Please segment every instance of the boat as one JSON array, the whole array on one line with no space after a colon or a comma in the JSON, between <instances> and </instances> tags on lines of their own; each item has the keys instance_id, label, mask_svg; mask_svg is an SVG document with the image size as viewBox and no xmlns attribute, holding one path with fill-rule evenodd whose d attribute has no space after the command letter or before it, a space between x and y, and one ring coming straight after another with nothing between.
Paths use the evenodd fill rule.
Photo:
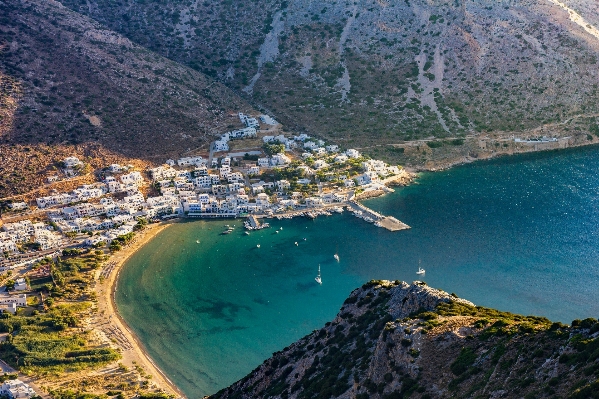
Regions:
<instances>
[{"instance_id":1,"label":"boat","mask_svg":"<svg viewBox=\"0 0 599 399\"><path fill-rule=\"evenodd\" d=\"M199 244L200 242L200 240L196 240L196 243Z\"/></svg>"},{"instance_id":2,"label":"boat","mask_svg":"<svg viewBox=\"0 0 599 399\"><path fill-rule=\"evenodd\" d=\"M415 273L418 275L424 275L425 273L425 269L423 269L420 265L420 260L419 263L419 267L417 272Z\"/></svg>"},{"instance_id":3,"label":"boat","mask_svg":"<svg viewBox=\"0 0 599 399\"><path fill-rule=\"evenodd\" d=\"M257 244L257 248L260 248L260 244Z\"/></svg>"},{"instance_id":4,"label":"boat","mask_svg":"<svg viewBox=\"0 0 599 399\"><path fill-rule=\"evenodd\" d=\"M293 243L297 246L298 246L298 242Z\"/></svg>"},{"instance_id":5,"label":"boat","mask_svg":"<svg viewBox=\"0 0 599 399\"><path fill-rule=\"evenodd\" d=\"M280 227L280 230L283 230L283 227Z\"/></svg>"},{"instance_id":6,"label":"boat","mask_svg":"<svg viewBox=\"0 0 599 399\"><path fill-rule=\"evenodd\" d=\"M315 280L318 284L322 284L321 276L320 265L318 267L318 274L316 278L315 276Z\"/></svg>"},{"instance_id":7,"label":"boat","mask_svg":"<svg viewBox=\"0 0 599 399\"><path fill-rule=\"evenodd\" d=\"M249 235L251 234L247 231L246 230L245 235Z\"/></svg>"},{"instance_id":8,"label":"boat","mask_svg":"<svg viewBox=\"0 0 599 399\"><path fill-rule=\"evenodd\" d=\"M339 255L338 254L334 254L334 257L337 262L341 261L340 260Z\"/></svg>"}]
</instances>

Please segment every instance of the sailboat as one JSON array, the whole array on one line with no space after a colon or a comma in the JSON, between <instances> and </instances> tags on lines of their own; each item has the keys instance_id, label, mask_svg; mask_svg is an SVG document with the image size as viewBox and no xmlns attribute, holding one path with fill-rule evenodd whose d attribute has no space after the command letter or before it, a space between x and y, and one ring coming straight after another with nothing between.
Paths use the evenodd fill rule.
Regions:
<instances>
[{"instance_id":1,"label":"sailboat","mask_svg":"<svg viewBox=\"0 0 599 399\"><path fill-rule=\"evenodd\" d=\"M419 267L417 272L416 273L417 275L421 275L425 274L425 269L423 269L420 265L420 259L419 262Z\"/></svg>"},{"instance_id":2,"label":"sailboat","mask_svg":"<svg viewBox=\"0 0 599 399\"><path fill-rule=\"evenodd\" d=\"M337 245L336 253L334 254L334 258L338 263L340 260L340 258L338 254L338 247Z\"/></svg>"},{"instance_id":3,"label":"sailboat","mask_svg":"<svg viewBox=\"0 0 599 399\"><path fill-rule=\"evenodd\" d=\"M318 284L322 284L321 276L320 265L318 267L318 274L316 278L315 276L315 280Z\"/></svg>"}]
</instances>

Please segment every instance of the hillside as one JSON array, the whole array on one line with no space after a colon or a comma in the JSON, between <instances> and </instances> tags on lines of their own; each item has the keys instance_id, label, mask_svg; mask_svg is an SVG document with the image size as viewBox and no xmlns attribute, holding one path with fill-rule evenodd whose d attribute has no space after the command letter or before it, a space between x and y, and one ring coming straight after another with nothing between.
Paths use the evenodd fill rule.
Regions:
<instances>
[{"instance_id":1,"label":"hillside","mask_svg":"<svg viewBox=\"0 0 599 399\"><path fill-rule=\"evenodd\" d=\"M416 398L595 398L599 397L599 324L596 319L574 320L571 326L551 322L543 317L523 316L475 306L467 301L417 282L411 285L402 282L373 281L352 292L332 322L279 352L241 380L211 397L215 399L236 398L337 398L375 399Z\"/></svg>"},{"instance_id":2,"label":"hillside","mask_svg":"<svg viewBox=\"0 0 599 399\"><path fill-rule=\"evenodd\" d=\"M490 3L479 1L405 0L399 1L373 0L318 2L300 0L212 1L174 1L122 3L107 0L64 0L65 4L104 23L135 41L173 59L211 75L273 112L286 125L357 147L393 143L427 137L449 137L484 131L524 134L532 129L583 114L599 113L598 73L599 31L592 25L598 22L596 4L593 0L503 0ZM565 7L579 11L581 19L576 21ZM593 119L582 128L586 131L595 124Z\"/></svg>"},{"instance_id":3,"label":"hillside","mask_svg":"<svg viewBox=\"0 0 599 399\"><path fill-rule=\"evenodd\" d=\"M109 30L87 17L74 12L54 1L28 0L3 0L0 4L0 144L7 147L17 144L34 147L39 144L72 146L95 143L120 156L162 162L169 157L200 147L206 148L213 135L226 130L228 125L238 125L238 119L229 116L229 112L251 111L251 107L229 89L198 72L167 59L133 43L129 39Z\"/></svg>"}]
</instances>

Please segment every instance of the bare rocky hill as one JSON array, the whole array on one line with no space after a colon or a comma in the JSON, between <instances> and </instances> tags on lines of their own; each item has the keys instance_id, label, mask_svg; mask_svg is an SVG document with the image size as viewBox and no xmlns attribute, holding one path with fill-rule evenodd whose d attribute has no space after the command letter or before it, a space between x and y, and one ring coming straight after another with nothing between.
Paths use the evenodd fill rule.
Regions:
<instances>
[{"instance_id":1,"label":"bare rocky hill","mask_svg":"<svg viewBox=\"0 0 599 399\"><path fill-rule=\"evenodd\" d=\"M116 2L111 0L63 0L65 4L104 23L135 41L167 56L211 75L247 96L256 104L271 110L287 125L358 147L374 143L383 144L426 137L457 136L471 132L502 131L518 134L543 125L560 122L573 116L598 113L599 35L596 2L592 0L503 0L499 1L435 0L347 0L320 2L296 0L217 1L213 0Z\"/></svg>"},{"instance_id":2,"label":"bare rocky hill","mask_svg":"<svg viewBox=\"0 0 599 399\"><path fill-rule=\"evenodd\" d=\"M599 398L599 324L596 319L574 320L571 326L551 322L543 317L523 316L475 306L467 301L417 282L410 285L404 282L372 281L352 293L332 322L277 353L241 380L211 397L215 399L236 398L352 398L360 399L437 398Z\"/></svg>"},{"instance_id":3,"label":"bare rocky hill","mask_svg":"<svg viewBox=\"0 0 599 399\"><path fill-rule=\"evenodd\" d=\"M97 143L108 150L126 157L162 162L169 157L203 146L217 133L226 131L228 125L238 125L238 119L230 116L230 112L251 111L251 107L229 89L196 71L165 58L138 45L85 16L74 12L57 2L37 0L1 0L0 5L0 139L3 146L17 144L35 146L40 143L51 145L69 145Z\"/></svg>"}]
</instances>

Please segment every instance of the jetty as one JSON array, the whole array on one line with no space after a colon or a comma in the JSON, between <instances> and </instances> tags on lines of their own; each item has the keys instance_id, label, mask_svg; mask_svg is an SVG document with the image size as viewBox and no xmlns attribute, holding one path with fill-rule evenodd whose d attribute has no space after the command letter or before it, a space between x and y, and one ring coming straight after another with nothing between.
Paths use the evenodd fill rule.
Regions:
<instances>
[{"instance_id":1,"label":"jetty","mask_svg":"<svg viewBox=\"0 0 599 399\"><path fill-rule=\"evenodd\" d=\"M369 208L362 204L355 201L349 201L348 205L354 212L354 214L361 215L365 219L373 220L375 225L386 229L390 231L397 231L409 229L411 228L408 225L391 216L385 216Z\"/></svg>"},{"instance_id":2,"label":"jetty","mask_svg":"<svg viewBox=\"0 0 599 399\"><path fill-rule=\"evenodd\" d=\"M248 230L259 230L261 229L270 227L268 223L260 223L256 215L249 215L247 219L244 223L244 227Z\"/></svg>"}]
</instances>

